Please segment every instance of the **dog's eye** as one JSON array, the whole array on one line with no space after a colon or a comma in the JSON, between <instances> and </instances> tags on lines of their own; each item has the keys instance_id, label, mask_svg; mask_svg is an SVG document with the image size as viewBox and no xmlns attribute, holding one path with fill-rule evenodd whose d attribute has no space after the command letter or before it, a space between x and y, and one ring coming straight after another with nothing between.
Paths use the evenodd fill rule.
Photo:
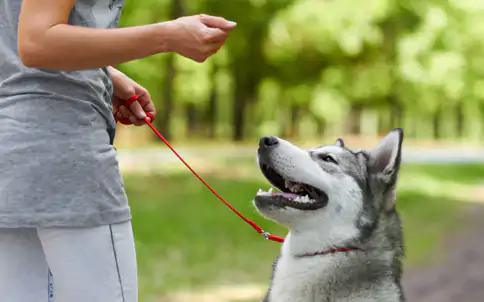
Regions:
<instances>
[{"instance_id":1,"label":"dog's eye","mask_svg":"<svg viewBox=\"0 0 484 302\"><path fill-rule=\"evenodd\" d=\"M321 160L328 162L335 163L333 164L338 164L336 160L330 155L326 154L320 154L319 156Z\"/></svg>"}]
</instances>

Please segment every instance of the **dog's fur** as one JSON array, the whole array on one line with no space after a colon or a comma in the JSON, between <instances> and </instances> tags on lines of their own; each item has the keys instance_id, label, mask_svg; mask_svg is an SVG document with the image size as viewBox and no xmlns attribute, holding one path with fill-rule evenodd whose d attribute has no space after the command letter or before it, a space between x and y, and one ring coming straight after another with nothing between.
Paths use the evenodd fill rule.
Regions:
<instances>
[{"instance_id":1,"label":"dog's fur","mask_svg":"<svg viewBox=\"0 0 484 302\"><path fill-rule=\"evenodd\" d=\"M280 138L266 136L259 141L258 162L262 172L273 185L290 194L273 193L260 190L254 200L254 204L261 214L268 218L288 227L289 231L281 250L281 254L273 263L273 276L264 302L397 302L405 301L400 281L401 275L401 259L403 255L403 242L400 219L396 209L396 187L400 164L403 133L402 129L394 129L371 150L351 150L344 146L344 142L340 139L333 145L328 145L308 150L303 150ZM295 198L286 187L295 184L304 184L310 198ZM332 253L324 253L333 249L353 247L358 250Z\"/></svg>"}]
</instances>

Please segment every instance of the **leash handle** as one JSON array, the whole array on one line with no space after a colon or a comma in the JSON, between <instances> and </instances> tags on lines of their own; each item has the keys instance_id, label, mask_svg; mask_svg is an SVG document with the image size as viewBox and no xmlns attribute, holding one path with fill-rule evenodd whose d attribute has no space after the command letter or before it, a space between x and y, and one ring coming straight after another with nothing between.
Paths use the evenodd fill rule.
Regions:
<instances>
[{"instance_id":1,"label":"leash handle","mask_svg":"<svg viewBox=\"0 0 484 302\"><path fill-rule=\"evenodd\" d=\"M132 125L132 122L128 119L130 118L125 118L119 119L117 115L119 111L120 110L116 110L114 113L114 117L116 122L119 122L125 125ZM139 96L136 95L123 102L122 106L123 105L128 108L128 111L130 109L130 105L134 102L139 100ZM152 114L148 113L145 114L151 119L151 123L152 122L154 121L154 117Z\"/></svg>"},{"instance_id":2,"label":"leash handle","mask_svg":"<svg viewBox=\"0 0 484 302\"><path fill-rule=\"evenodd\" d=\"M228 207L237 215L243 220L255 229L259 234L263 235L266 240L278 242L285 242L283 237L276 236L264 231L263 229L254 222L250 220L243 215L229 203L220 195L198 174L183 158L171 145L164 137L156 128L152 123L154 119L153 115L149 113L146 113L147 115L144 120L145 122L152 130L165 144L175 155L192 173L201 182L220 200ZM129 107L133 102L138 100L140 98L138 96L134 96L129 99L125 101L124 105ZM115 116L115 120L127 125L133 124L127 119L120 119L118 120L116 111Z\"/></svg>"}]
</instances>

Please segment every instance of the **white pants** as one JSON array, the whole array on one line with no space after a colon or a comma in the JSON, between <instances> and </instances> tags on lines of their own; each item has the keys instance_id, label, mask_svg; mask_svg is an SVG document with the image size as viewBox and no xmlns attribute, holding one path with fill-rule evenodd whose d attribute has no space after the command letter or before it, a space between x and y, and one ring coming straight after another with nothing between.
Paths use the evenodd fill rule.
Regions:
<instances>
[{"instance_id":1,"label":"white pants","mask_svg":"<svg viewBox=\"0 0 484 302\"><path fill-rule=\"evenodd\" d=\"M53 228L31 229L0 229L0 300L7 302L137 302L137 272L136 257L131 222L88 228Z\"/></svg>"}]
</instances>

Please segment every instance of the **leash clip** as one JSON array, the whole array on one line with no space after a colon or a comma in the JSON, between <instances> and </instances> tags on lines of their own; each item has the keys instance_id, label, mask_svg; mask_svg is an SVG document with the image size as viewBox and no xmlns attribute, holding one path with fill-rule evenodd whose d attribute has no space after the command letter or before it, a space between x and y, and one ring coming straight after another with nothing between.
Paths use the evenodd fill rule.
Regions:
<instances>
[{"instance_id":1,"label":"leash clip","mask_svg":"<svg viewBox=\"0 0 484 302\"><path fill-rule=\"evenodd\" d=\"M265 240L269 240L270 239L270 235L272 235L268 232L266 232L263 230L262 229L261 234L264 236Z\"/></svg>"}]
</instances>

